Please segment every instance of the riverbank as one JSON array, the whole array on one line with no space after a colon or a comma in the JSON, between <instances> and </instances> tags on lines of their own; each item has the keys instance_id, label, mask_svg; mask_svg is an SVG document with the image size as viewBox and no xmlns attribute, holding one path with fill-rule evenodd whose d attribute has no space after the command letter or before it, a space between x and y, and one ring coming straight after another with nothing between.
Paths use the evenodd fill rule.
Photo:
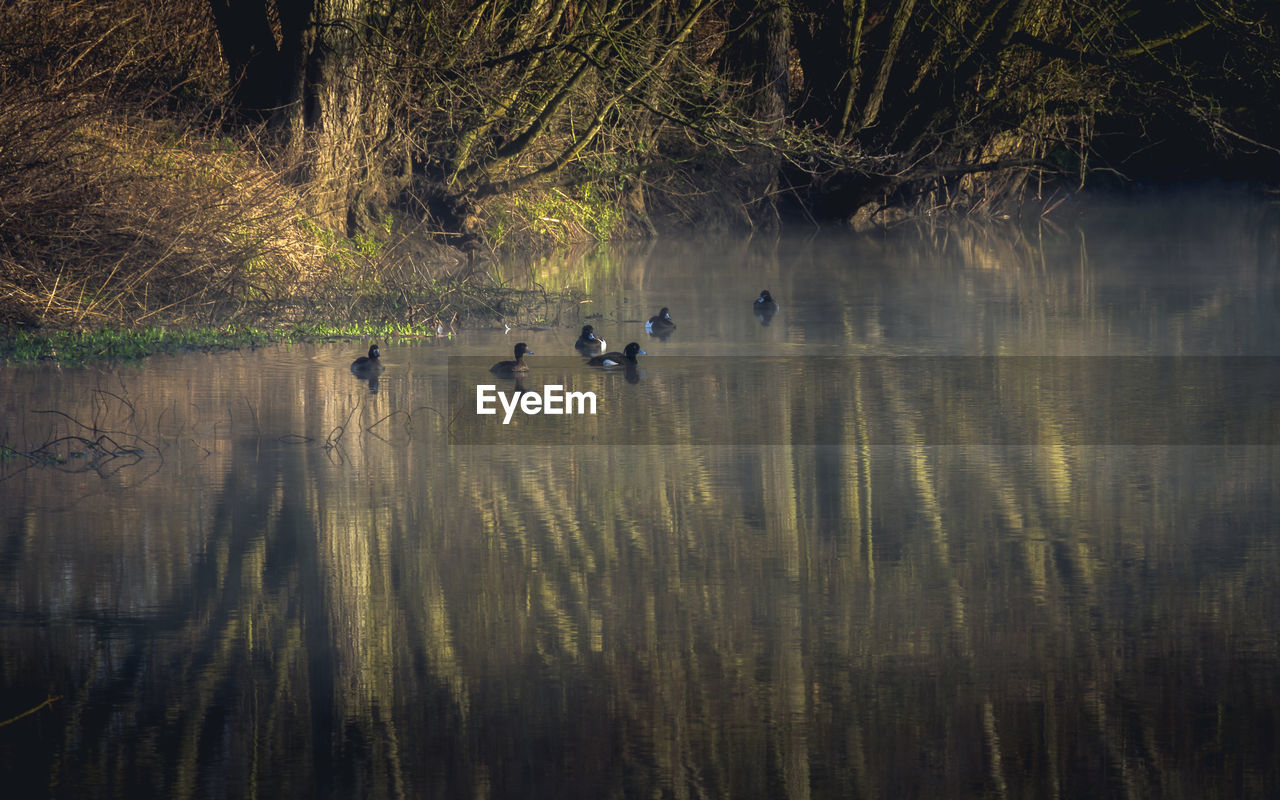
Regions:
<instances>
[{"instance_id":1,"label":"riverbank","mask_svg":"<svg viewBox=\"0 0 1280 800\"><path fill-rule=\"evenodd\" d=\"M194 322L165 326L128 327L120 324L91 328L12 328L0 332L0 362L25 364L56 363L65 366L79 366L98 361L135 361L155 355L195 351L235 350L279 343L370 339L387 342L452 336L461 325L507 324L513 327L559 325L580 300L575 292L550 293L491 285L471 288L469 306L443 299L437 308L454 312L449 315L438 313L420 321L398 320L387 317L360 320L352 317L330 321L290 320L287 314L274 318L264 318L258 323L199 324Z\"/></svg>"},{"instance_id":2,"label":"riverbank","mask_svg":"<svg viewBox=\"0 0 1280 800\"><path fill-rule=\"evenodd\" d=\"M877 7L835 15L783 14L783 7L657 6L643 25L628 15L583 13L570 24L563 4L539 10L410 5L390 11L362 3L283 18L261 3L231 8L199 1L7 3L0 10L0 333L260 327L397 321L433 329L469 316L506 319L504 288L484 272L493 254L697 231L775 232L794 219L808 226L864 228L951 214L1000 219L1030 200L1048 208L1083 188L1213 178L1277 182L1273 75L1243 55L1228 87L1219 81L1225 54L1271 53L1276 36L1247 10L1197 9L1179 58L1143 65L1134 57L1172 46L1182 36L1135 43L1132 32L1164 27L1163 12L1133 4L1144 25L1112 13L1066 15L1056 4L1023 4L984 16L944 3L905 28L910 3L889 26Z\"/></svg>"},{"instance_id":3,"label":"riverbank","mask_svg":"<svg viewBox=\"0 0 1280 800\"><path fill-rule=\"evenodd\" d=\"M297 325L271 328L238 325L171 330L166 328L108 329L93 331L73 331L21 332L0 341L0 360L18 363L39 363L54 362L66 366L78 366L97 361L134 361L154 355L196 351L213 351L251 348L280 342L321 341L367 338L389 341L450 335L446 331L420 325L390 324L358 324L341 326Z\"/></svg>"},{"instance_id":4,"label":"riverbank","mask_svg":"<svg viewBox=\"0 0 1280 800\"><path fill-rule=\"evenodd\" d=\"M25 364L50 363L73 367L101 361L134 361L158 354L243 349L278 343L374 339L388 342L449 336L463 326L508 325L512 327L557 325L573 315L580 300L579 291L519 288L507 285L489 267L470 266L438 277L415 278L384 266L375 271L380 277L353 287L342 280L312 285L310 294L277 301L237 302L233 295L214 296L211 287L197 287L206 302L196 307L173 306L150 325L136 305L117 304L118 313L83 317L25 315L0 327L0 362Z\"/></svg>"}]
</instances>

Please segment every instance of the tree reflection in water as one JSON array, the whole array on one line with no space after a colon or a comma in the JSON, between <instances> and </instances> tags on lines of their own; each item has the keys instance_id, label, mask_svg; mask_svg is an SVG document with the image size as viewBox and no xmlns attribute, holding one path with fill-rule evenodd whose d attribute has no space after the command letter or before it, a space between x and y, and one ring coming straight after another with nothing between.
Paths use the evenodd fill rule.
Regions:
<instances>
[{"instance_id":1,"label":"tree reflection in water","mask_svg":"<svg viewBox=\"0 0 1280 800\"><path fill-rule=\"evenodd\" d=\"M799 386L776 375L787 341L752 340L758 363L748 375L688 370L698 326L682 322L681 335L646 361L642 381L567 373L584 390L601 380L602 425L621 424L634 440L713 439L713 444L458 444L442 356L424 345L397 350L397 366L371 395L324 346L278 354L191 356L138 367L58 372L5 398L6 442L52 441L73 423L33 412L54 407L85 424L129 432L156 445L130 469L63 473L10 460L0 466L0 679L6 720L57 694L63 699L0 729L0 780L29 794L165 796L813 796L1263 796L1276 791L1271 712L1279 703L1276 447L1080 444L1071 408L1037 400L1022 375L1010 396L1035 443L982 444L978 434L1010 423L924 390L911 371L872 369ZM959 277L977 286L973 323L1041 342L1046 323L1078 331L1115 330L1102 286L1009 254L978 258L991 241L969 239ZM1205 309L1243 296L1235 284L1190 308L1151 301L1146 324L1191 336L1274 330L1275 320L1226 315L1206 324ZM765 337L799 335L805 293L772 279L789 307L766 331L734 301L706 310L701 325ZM861 341L873 316L886 336L915 313L949 326L927 299L827 320L837 341ZM735 445L735 420L718 401L740 377L782 444ZM809 414L824 399L844 403L837 424ZM953 444L930 443L935 420L947 420ZM552 358L526 381L560 380ZM103 405L100 381L130 404ZM1267 416L1241 417L1263 439ZM13 387L23 373L6 367L0 381Z\"/></svg>"}]
</instances>

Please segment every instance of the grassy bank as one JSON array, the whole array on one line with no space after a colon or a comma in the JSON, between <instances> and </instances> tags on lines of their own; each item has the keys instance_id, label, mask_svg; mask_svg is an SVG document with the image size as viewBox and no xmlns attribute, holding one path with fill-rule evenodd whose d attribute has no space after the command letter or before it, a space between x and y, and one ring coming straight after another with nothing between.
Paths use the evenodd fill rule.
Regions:
<instances>
[{"instance_id":1,"label":"grassy bank","mask_svg":"<svg viewBox=\"0 0 1280 800\"><path fill-rule=\"evenodd\" d=\"M18 363L54 362L67 366L77 366L96 361L132 361L159 354L249 348L282 342L343 340L358 338L373 338L384 341L449 335L443 331L422 325L387 323L328 326L304 324L267 328L240 325L169 330L165 328L111 329L81 331L21 332L0 342L0 359Z\"/></svg>"},{"instance_id":2,"label":"grassy bank","mask_svg":"<svg viewBox=\"0 0 1280 800\"><path fill-rule=\"evenodd\" d=\"M0 144L22 140L25 150L0 146L0 172L25 174L24 180L7 182L0 194L0 333L34 329L43 332L215 328L361 320L406 320L430 328L468 316L503 316L508 298L481 260L422 235L410 222L387 215L368 232L351 238L316 224L306 211L306 186L269 167L263 157L199 127L150 120L141 114L86 109L80 117L62 119L60 105L44 114L51 127L22 138L11 112L0 112L0 128L12 126Z\"/></svg>"},{"instance_id":3,"label":"grassy bank","mask_svg":"<svg viewBox=\"0 0 1280 800\"><path fill-rule=\"evenodd\" d=\"M420 220L385 213L364 233L350 237L317 224L307 212L307 185L272 167L263 155L222 137L213 128L153 119L144 114L86 101L76 108L11 84L1 86L0 127L0 361L76 364L102 359L136 359L157 353L255 346L269 342L368 336L435 336L438 329L477 323L555 323L562 301L559 296L519 291L501 283L482 244L468 253L433 237Z\"/></svg>"},{"instance_id":4,"label":"grassy bank","mask_svg":"<svg viewBox=\"0 0 1280 800\"><path fill-rule=\"evenodd\" d=\"M434 316L418 323L385 315L372 319L357 319L349 314L323 322L314 320L290 321L287 314L264 318L259 324L235 323L217 325L189 324L144 327L117 325L94 328L43 328L35 330L11 329L0 334L0 362L28 364L50 363L73 367L100 361L134 361L154 355L196 351L214 351L263 346L274 343L376 339L384 342L450 336L457 325L501 321L514 325L555 325L565 323L578 309L578 294L534 292L491 285L472 289L469 305L437 296L438 307L455 311L445 322ZM388 310L396 301L374 294L353 298L355 305Z\"/></svg>"},{"instance_id":5,"label":"grassy bank","mask_svg":"<svg viewBox=\"0 0 1280 800\"><path fill-rule=\"evenodd\" d=\"M317 184L265 129L230 123L221 86L226 79L204 3L185 0L172 10L137 6L140 15L114 25L92 4L58 3L38 14L38 3L11 4L0 13L0 359L76 363L99 358L137 358L155 352L249 346L264 342L336 336L433 335L439 326L456 327L472 321L539 322L554 314L554 298L515 291L494 275L484 237L470 237L470 251L453 245L467 238L447 231L426 213L393 212L386 203L368 213L354 236L322 223L329 215L317 203ZM531 224L523 217L510 219L503 233L514 241ZM540 207L524 217L545 217L550 212Z\"/></svg>"}]
</instances>

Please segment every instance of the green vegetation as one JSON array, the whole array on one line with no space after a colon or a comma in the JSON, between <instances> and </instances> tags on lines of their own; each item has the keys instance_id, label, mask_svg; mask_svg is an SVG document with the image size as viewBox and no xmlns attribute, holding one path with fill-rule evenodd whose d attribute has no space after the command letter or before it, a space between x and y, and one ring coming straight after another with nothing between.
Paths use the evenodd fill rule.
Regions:
<instances>
[{"instance_id":1,"label":"green vegetation","mask_svg":"<svg viewBox=\"0 0 1280 800\"><path fill-rule=\"evenodd\" d=\"M521 241L535 240L551 245L560 245L587 240L607 242L621 232L624 220L621 212L615 204L597 194L590 185L582 187L576 199L559 188L544 192L511 196L510 201L495 208L490 221L487 236L496 247L501 247L510 240Z\"/></svg>"},{"instance_id":2,"label":"green vegetation","mask_svg":"<svg viewBox=\"0 0 1280 800\"><path fill-rule=\"evenodd\" d=\"M241 325L218 328L192 328L171 330L166 328L106 329L95 331L54 331L46 333L22 332L0 344L0 359L21 363L53 361L70 367L100 360L132 361L157 354L232 349L261 346L269 343L370 338L392 342L401 339L447 335L430 326L401 323L362 323L346 325L325 325L307 323L267 329Z\"/></svg>"}]
</instances>

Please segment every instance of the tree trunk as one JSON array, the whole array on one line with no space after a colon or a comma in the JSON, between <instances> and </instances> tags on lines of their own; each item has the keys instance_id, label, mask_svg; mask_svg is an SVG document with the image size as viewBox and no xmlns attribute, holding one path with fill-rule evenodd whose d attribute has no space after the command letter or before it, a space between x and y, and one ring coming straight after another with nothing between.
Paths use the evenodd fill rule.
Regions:
<instances>
[{"instance_id":1,"label":"tree trunk","mask_svg":"<svg viewBox=\"0 0 1280 800\"><path fill-rule=\"evenodd\" d=\"M277 0L273 10L265 0L210 0L238 107L243 114L267 121L279 146L278 159L308 190L309 209L317 223L352 235L362 227L360 217L367 202L383 193L381 144L386 141L391 101L380 73L375 27L389 12L379 0Z\"/></svg>"},{"instance_id":2,"label":"tree trunk","mask_svg":"<svg viewBox=\"0 0 1280 800\"><path fill-rule=\"evenodd\" d=\"M316 18L323 23L312 50L308 74L310 108L306 115L305 161L311 170L312 208L333 227L354 234L359 228L366 193L379 191L379 157L372 149L384 139L389 116L388 102L371 49L367 42L366 25L373 3L368 0L318 0Z\"/></svg>"},{"instance_id":3,"label":"tree trunk","mask_svg":"<svg viewBox=\"0 0 1280 800\"><path fill-rule=\"evenodd\" d=\"M749 0L739 0L730 7L728 19L732 41L725 54L724 65L727 74L736 77L749 87L744 109L755 120L761 139L770 140L784 125L789 103L790 16L786 2L776 2L761 6ZM776 225L777 215L775 198L781 161L777 147L750 147L741 157L742 167L737 177L754 220Z\"/></svg>"},{"instance_id":4,"label":"tree trunk","mask_svg":"<svg viewBox=\"0 0 1280 800\"><path fill-rule=\"evenodd\" d=\"M298 100L302 78L304 39L311 26L314 0L279 0L271 4L266 0L209 0L227 68L234 103L240 113L252 117L269 118L281 108ZM272 9L279 24L273 26Z\"/></svg>"},{"instance_id":5,"label":"tree trunk","mask_svg":"<svg viewBox=\"0 0 1280 800\"><path fill-rule=\"evenodd\" d=\"M898 57L898 51L917 0L901 0L894 17L888 44L882 58L875 82L864 108L860 127L865 128L875 124L878 118L888 84L891 71Z\"/></svg>"},{"instance_id":6,"label":"tree trunk","mask_svg":"<svg viewBox=\"0 0 1280 800\"><path fill-rule=\"evenodd\" d=\"M861 89L864 20L868 0L807 0L798 7L799 13L794 26L798 56L803 72L803 107L799 109L799 119L816 125L838 139L845 139L858 124L856 103Z\"/></svg>"}]
</instances>

